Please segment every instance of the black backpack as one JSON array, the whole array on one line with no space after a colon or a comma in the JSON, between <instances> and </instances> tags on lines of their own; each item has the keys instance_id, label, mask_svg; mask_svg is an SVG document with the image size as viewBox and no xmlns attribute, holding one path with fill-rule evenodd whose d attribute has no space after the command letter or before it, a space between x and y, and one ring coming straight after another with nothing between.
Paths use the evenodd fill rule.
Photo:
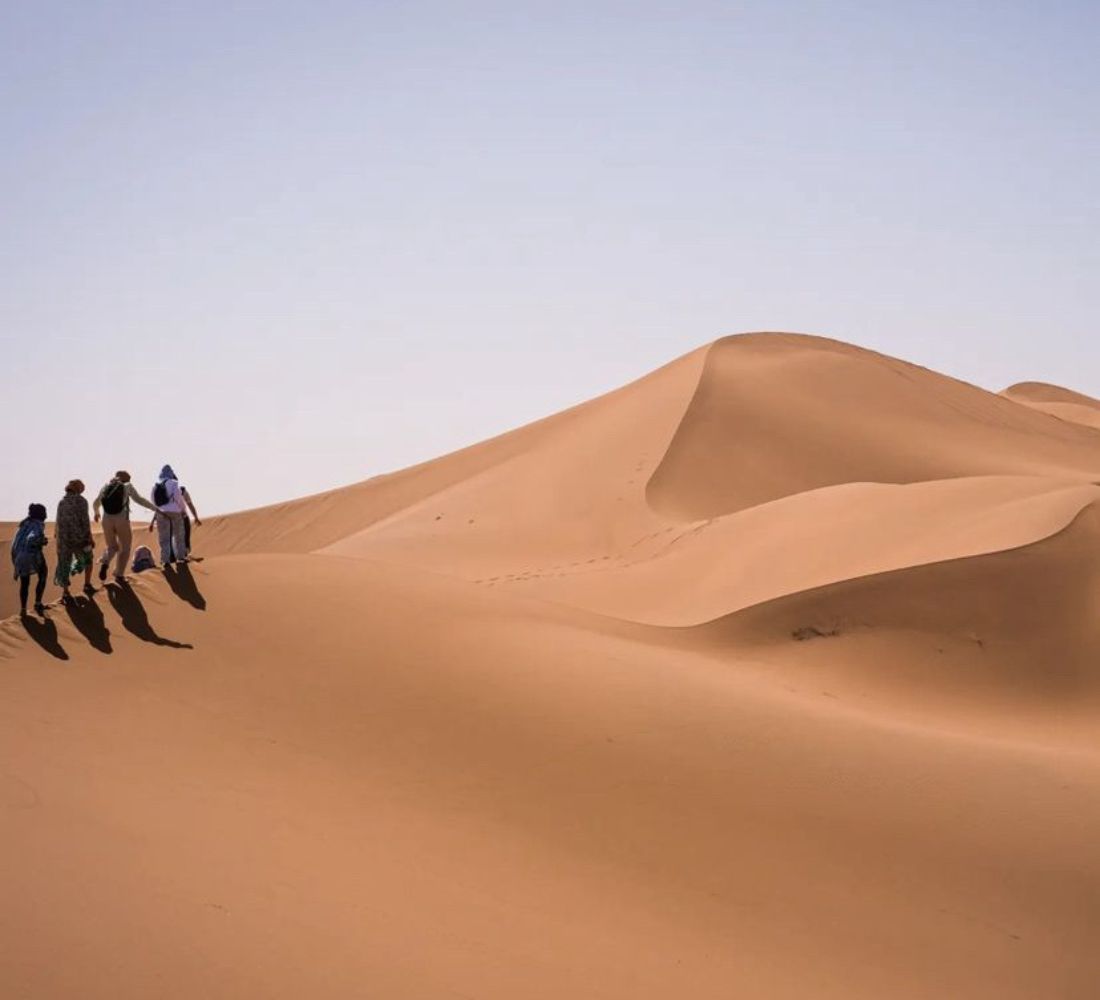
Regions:
<instances>
[{"instance_id":1,"label":"black backpack","mask_svg":"<svg viewBox=\"0 0 1100 1000\"><path fill-rule=\"evenodd\" d=\"M110 514L116 514L121 513L124 508L126 499L126 492L124 484L116 480L111 482L103 493L102 504L105 513Z\"/></svg>"},{"instance_id":2,"label":"black backpack","mask_svg":"<svg viewBox=\"0 0 1100 1000\"><path fill-rule=\"evenodd\" d=\"M154 487L152 493L152 498L155 505L159 507L165 506L169 501L169 495L166 481L158 481Z\"/></svg>"}]
</instances>

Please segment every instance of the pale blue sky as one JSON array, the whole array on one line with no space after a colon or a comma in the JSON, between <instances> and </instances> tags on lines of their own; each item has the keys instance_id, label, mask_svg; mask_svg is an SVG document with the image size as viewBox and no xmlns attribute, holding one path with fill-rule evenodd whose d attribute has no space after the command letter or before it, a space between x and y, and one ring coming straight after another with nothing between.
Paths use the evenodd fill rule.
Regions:
<instances>
[{"instance_id":1,"label":"pale blue sky","mask_svg":"<svg viewBox=\"0 0 1100 1000\"><path fill-rule=\"evenodd\" d=\"M1100 395L1100 250L1100 4L1092 2L678 3L450 3L0 2L0 317L5 395L0 517L20 517L31 499L53 504L72 475L98 486L117 466L129 467L144 490L163 461L172 461L204 510L223 511L311 493L436 456L607 390L721 334L763 328L821 333L873 347L993 388L1034 377Z\"/></svg>"}]
</instances>

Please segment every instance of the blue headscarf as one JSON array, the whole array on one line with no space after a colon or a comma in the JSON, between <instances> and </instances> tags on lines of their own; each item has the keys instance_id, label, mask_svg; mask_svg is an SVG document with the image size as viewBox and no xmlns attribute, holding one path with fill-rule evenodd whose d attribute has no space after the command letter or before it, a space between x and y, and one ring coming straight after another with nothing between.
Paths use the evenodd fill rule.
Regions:
<instances>
[{"instance_id":1,"label":"blue headscarf","mask_svg":"<svg viewBox=\"0 0 1100 1000\"><path fill-rule=\"evenodd\" d=\"M171 466L165 463L160 472L159 481L174 480L178 480L178 478Z\"/></svg>"}]
</instances>

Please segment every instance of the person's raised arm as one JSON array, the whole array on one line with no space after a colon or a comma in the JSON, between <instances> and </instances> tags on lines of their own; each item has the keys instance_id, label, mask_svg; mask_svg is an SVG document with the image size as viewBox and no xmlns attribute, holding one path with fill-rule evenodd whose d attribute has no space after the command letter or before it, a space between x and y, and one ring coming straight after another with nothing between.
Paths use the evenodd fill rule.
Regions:
<instances>
[{"instance_id":1,"label":"person's raised arm","mask_svg":"<svg viewBox=\"0 0 1100 1000\"><path fill-rule=\"evenodd\" d=\"M190 495L186 489L187 488L181 486L180 488L182 496L193 517L196 526L201 526L201 520L198 515Z\"/></svg>"},{"instance_id":2,"label":"person's raised arm","mask_svg":"<svg viewBox=\"0 0 1100 1000\"><path fill-rule=\"evenodd\" d=\"M131 482L127 486L128 495L131 500L151 511L155 514L157 510L156 506L150 501L141 496Z\"/></svg>"}]
</instances>

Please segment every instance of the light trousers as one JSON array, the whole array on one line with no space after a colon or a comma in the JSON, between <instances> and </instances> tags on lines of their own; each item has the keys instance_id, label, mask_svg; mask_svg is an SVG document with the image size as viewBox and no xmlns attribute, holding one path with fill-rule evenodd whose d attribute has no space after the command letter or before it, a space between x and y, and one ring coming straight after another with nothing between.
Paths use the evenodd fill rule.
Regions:
<instances>
[{"instance_id":1,"label":"light trousers","mask_svg":"<svg viewBox=\"0 0 1100 1000\"><path fill-rule=\"evenodd\" d=\"M158 535L160 550L160 560L162 564L166 564L174 558L179 559L187 558L188 552L185 540L184 515L178 512L169 512L159 511L157 517Z\"/></svg>"},{"instance_id":2,"label":"light trousers","mask_svg":"<svg viewBox=\"0 0 1100 1000\"><path fill-rule=\"evenodd\" d=\"M100 560L102 565L109 565L113 557L117 556L116 575L121 576L126 572L132 546L132 527L127 513L121 512L116 514L104 513L102 517L103 536L106 548Z\"/></svg>"}]
</instances>

